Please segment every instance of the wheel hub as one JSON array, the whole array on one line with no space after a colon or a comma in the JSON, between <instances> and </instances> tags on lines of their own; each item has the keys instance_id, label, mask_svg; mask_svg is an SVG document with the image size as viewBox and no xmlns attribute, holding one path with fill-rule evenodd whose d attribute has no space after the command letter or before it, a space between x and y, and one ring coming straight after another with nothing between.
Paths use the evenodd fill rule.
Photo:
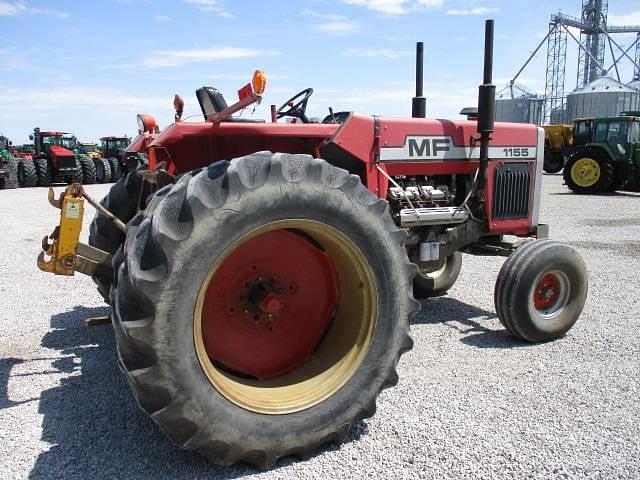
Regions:
<instances>
[{"instance_id":1,"label":"wheel hub","mask_svg":"<svg viewBox=\"0 0 640 480\"><path fill-rule=\"evenodd\" d=\"M276 377L294 369L309 359L329 326L339 300L338 278L331 260L325 252L303 235L290 230L281 229L262 234L247 241L232 252L224 261L209 285L203 310L203 334L206 350L213 361L234 372L262 380Z\"/></svg>"},{"instance_id":2,"label":"wheel hub","mask_svg":"<svg viewBox=\"0 0 640 480\"><path fill-rule=\"evenodd\" d=\"M557 302L560 292L560 285L558 279L552 274L550 273L543 276L539 281L534 290L534 305L537 310L547 310L553 306Z\"/></svg>"},{"instance_id":3,"label":"wheel hub","mask_svg":"<svg viewBox=\"0 0 640 480\"><path fill-rule=\"evenodd\" d=\"M600 179L600 167L597 161L591 158L583 158L575 162L571 170L571 176L573 181L580 187L588 187L593 185Z\"/></svg>"}]
</instances>

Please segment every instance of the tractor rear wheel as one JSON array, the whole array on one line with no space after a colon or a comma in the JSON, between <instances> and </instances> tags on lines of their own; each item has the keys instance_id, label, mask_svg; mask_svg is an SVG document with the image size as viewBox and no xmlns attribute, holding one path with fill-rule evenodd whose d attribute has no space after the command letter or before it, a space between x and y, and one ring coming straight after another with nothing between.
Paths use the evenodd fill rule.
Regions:
<instances>
[{"instance_id":1,"label":"tractor rear wheel","mask_svg":"<svg viewBox=\"0 0 640 480\"><path fill-rule=\"evenodd\" d=\"M544 159L543 168L545 172L553 174L559 172L564 167L565 161L563 154L560 152L552 152L545 149L544 154Z\"/></svg>"},{"instance_id":2,"label":"tractor rear wheel","mask_svg":"<svg viewBox=\"0 0 640 480\"><path fill-rule=\"evenodd\" d=\"M197 451L214 463L228 465L243 461L265 469L288 454L306 458L325 442L342 442L353 423L374 414L376 398L382 389L397 383L396 365L401 354L413 346L408 333L410 317L420 309L409 288L416 270L408 259L403 243L406 235L393 224L386 203L372 195L355 175L308 156L261 152L229 162L220 162L182 177L153 208L149 208L132 238L127 234L125 262L119 269L114 322L121 366L141 407L158 423L163 432L182 448Z\"/></svg>"},{"instance_id":3,"label":"tractor rear wheel","mask_svg":"<svg viewBox=\"0 0 640 480\"><path fill-rule=\"evenodd\" d=\"M28 159L23 159L18 162L17 174L18 178L18 182L20 187L35 187L38 182L38 178L36 169L35 165L33 161Z\"/></svg>"},{"instance_id":4,"label":"tractor rear wheel","mask_svg":"<svg viewBox=\"0 0 640 480\"><path fill-rule=\"evenodd\" d=\"M96 171L95 166L92 160L88 158L84 157L79 159L80 166L82 173L82 184L94 184L96 181Z\"/></svg>"},{"instance_id":5,"label":"tractor rear wheel","mask_svg":"<svg viewBox=\"0 0 640 480\"><path fill-rule=\"evenodd\" d=\"M583 260L574 249L557 241L544 239L530 242L520 247L508 257L503 265L497 278L494 294L495 308L501 323L518 339L534 342L546 341L562 336L574 325L582 311L587 296L588 282L586 267Z\"/></svg>"},{"instance_id":6,"label":"tractor rear wheel","mask_svg":"<svg viewBox=\"0 0 640 480\"><path fill-rule=\"evenodd\" d=\"M96 183L109 183L112 179L112 175L111 166L108 160L101 158L97 158L93 160L95 168L96 176Z\"/></svg>"},{"instance_id":7,"label":"tractor rear wheel","mask_svg":"<svg viewBox=\"0 0 640 480\"><path fill-rule=\"evenodd\" d=\"M445 295L450 288L454 285L459 275L462 262L462 254L459 252L454 252L451 256L439 262L428 262L423 264L417 263L419 270L417 274L414 278L413 287L414 297L420 299Z\"/></svg>"},{"instance_id":8,"label":"tractor rear wheel","mask_svg":"<svg viewBox=\"0 0 640 480\"><path fill-rule=\"evenodd\" d=\"M6 189L10 189L17 188L19 184L17 176L18 162L14 157L10 157L10 158L6 160L5 166L7 177L0 179L1 184L0 188Z\"/></svg>"},{"instance_id":9,"label":"tractor rear wheel","mask_svg":"<svg viewBox=\"0 0 640 480\"><path fill-rule=\"evenodd\" d=\"M614 167L612 161L604 154L600 151L592 148L587 148L582 151L576 152L570 156L564 168L563 176L566 184L572 191L581 194L593 194L610 192L614 181Z\"/></svg>"},{"instance_id":10,"label":"tractor rear wheel","mask_svg":"<svg viewBox=\"0 0 640 480\"><path fill-rule=\"evenodd\" d=\"M137 171L132 171L113 185L105 197L99 203L126 224L133 218L137 210L139 194L142 182ZM115 253L125 240L125 234L111 222L103 216L96 213L90 226L89 237L89 244L111 254ZM97 286L99 292L106 302L110 304L110 290L113 279L94 276L93 279Z\"/></svg>"},{"instance_id":11,"label":"tractor rear wheel","mask_svg":"<svg viewBox=\"0 0 640 480\"><path fill-rule=\"evenodd\" d=\"M52 176L51 166L46 158L39 158L34 160L36 170L37 178L37 185L40 186L47 187L51 184L53 179Z\"/></svg>"},{"instance_id":12,"label":"tractor rear wheel","mask_svg":"<svg viewBox=\"0 0 640 480\"><path fill-rule=\"evenodd\" d=\"M108 160L109 164L111 168L111 181L114 182L118 181L121 178L122 174L122 168L120 162L117 158L111 157Z\"/></svg>"}]
</instances>

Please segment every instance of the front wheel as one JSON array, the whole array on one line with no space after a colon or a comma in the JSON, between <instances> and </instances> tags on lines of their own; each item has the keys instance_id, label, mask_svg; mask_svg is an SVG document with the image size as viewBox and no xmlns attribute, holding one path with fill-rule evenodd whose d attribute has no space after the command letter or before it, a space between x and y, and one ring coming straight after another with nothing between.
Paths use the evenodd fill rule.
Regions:
<instances>
[{"instance_id":1,"label":"front wheel","mask_svg":"<svg viewBox=\"0 0 640 480\"><path fill-rule=\"evenodd\" d=\"M420 299L445 295L450 288L454 285L459 275L462 263L462 254L455 251L452 255L438 262L430 262L422 263L418 262L419 273L414 277L413 287L414 297Z\"/></svg>"},{"instance_id":2,"label":"front wheel","mask_svg":"<svg viewBox=\"0 0 640 480\"><path fill-rule=\"evenodd\" d=\"M545 148L544 155L544 159L543 168L545 172L553 174L559 172L564 166L565 160L563 154L560 152L552 152L546 149Z\"/></svg>"},{"instance_id":3,"label":"front wheel","mask_svg":"<svg viewBox=\"0 0 640 480\"><path fill-rule=\"evenodd\" d=\"M419 308L406 286L410 285L416 268L409 262L403 243L406 235L394 225L385 202L374 197L355 175L308 156L261 152L183 175L136 227L134 237L127 235L124 264L120 267L115 298L115 329L121 363L140 405L172 440L183 448L197 451L215 463L227 465L242 461L267 469L284 455L310 456L321 444L343 440L352 424L375 413L375 401L381 390L397 383L396 367L400 354L410 348L409 319Z\"/></svg>"},{"instance_id":4,"label":"front wheel","mask_svg":"<svg viewBox=\"0 0 640 480\"><path fill-rule=\"evenodd\" d=\"M52 182L52 172L50 164L46 158L39 158L34 160L35 165L36 169L37 179L37 185L45 187L49 186Z\"/></svg>"},{"instance_id":5,"label":"front wheel","mask_svg":"<svg viewBox=\"0 0 640 480\"><path fill-rule=\"evenodd\" d=\"M586 267L581 257L574 249L557 241L544 239L530 242L520 247L508 257L501 269L497 279L494 294L495 309L501 322L516 338L532 342L539 342L561 337L574 325L582 311L587 296L588 282Z\"/></svg>"}]
</instances>

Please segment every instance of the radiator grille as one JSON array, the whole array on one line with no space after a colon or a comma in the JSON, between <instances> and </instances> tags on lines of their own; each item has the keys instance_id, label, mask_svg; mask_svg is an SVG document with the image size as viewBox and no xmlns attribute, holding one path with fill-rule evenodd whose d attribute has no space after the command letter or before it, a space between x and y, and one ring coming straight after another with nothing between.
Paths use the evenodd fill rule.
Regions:
<instances>
[{"instance_id":1,"label":"radiator grille","mask_svg":"<svg viewBox=\"0 0 640 480\"><path fill-rule=\"evenodd\" d=\"M494 175L493 210L493 218L497 220L524 218L528 217L530 199L531 177L531 172L532 168L530 163L504 163L496 168Z\"/></svg>"}]
</instances>

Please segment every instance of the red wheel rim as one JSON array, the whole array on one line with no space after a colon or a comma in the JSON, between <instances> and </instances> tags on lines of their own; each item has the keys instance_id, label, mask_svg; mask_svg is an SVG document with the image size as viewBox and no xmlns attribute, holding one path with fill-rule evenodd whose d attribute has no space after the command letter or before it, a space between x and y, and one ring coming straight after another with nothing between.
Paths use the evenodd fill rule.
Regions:
<instances>
[{"instance_id":1,"label":"red wheel rim","mask_svg":"<svg viewBox=\"0 0 640 480\"><path fill-rule=\"evenodd\" d=\"M329 326L339 300L339 281L334 265L325 251L306 235L293 230L277 229L251 238L231 253L217 269L206 290L202 313L202 337L207 354L212 361L236 373L253 377L262 380L277 377L293 370L308 360L315 350Z\"/></svg>"},{"instance_id":2,"label":"red wheel rim","mask_svg":"<svg viewBox=\"0 0 640 480\"><path fill-rule=\"evenodd\" d=\"M561 287L558 279L553 273L548 273L541 278L537 284L533 293L533 299L534 305L537 310L544 311L550 309L559 299Z\"/></svg>"}]
</instances>

